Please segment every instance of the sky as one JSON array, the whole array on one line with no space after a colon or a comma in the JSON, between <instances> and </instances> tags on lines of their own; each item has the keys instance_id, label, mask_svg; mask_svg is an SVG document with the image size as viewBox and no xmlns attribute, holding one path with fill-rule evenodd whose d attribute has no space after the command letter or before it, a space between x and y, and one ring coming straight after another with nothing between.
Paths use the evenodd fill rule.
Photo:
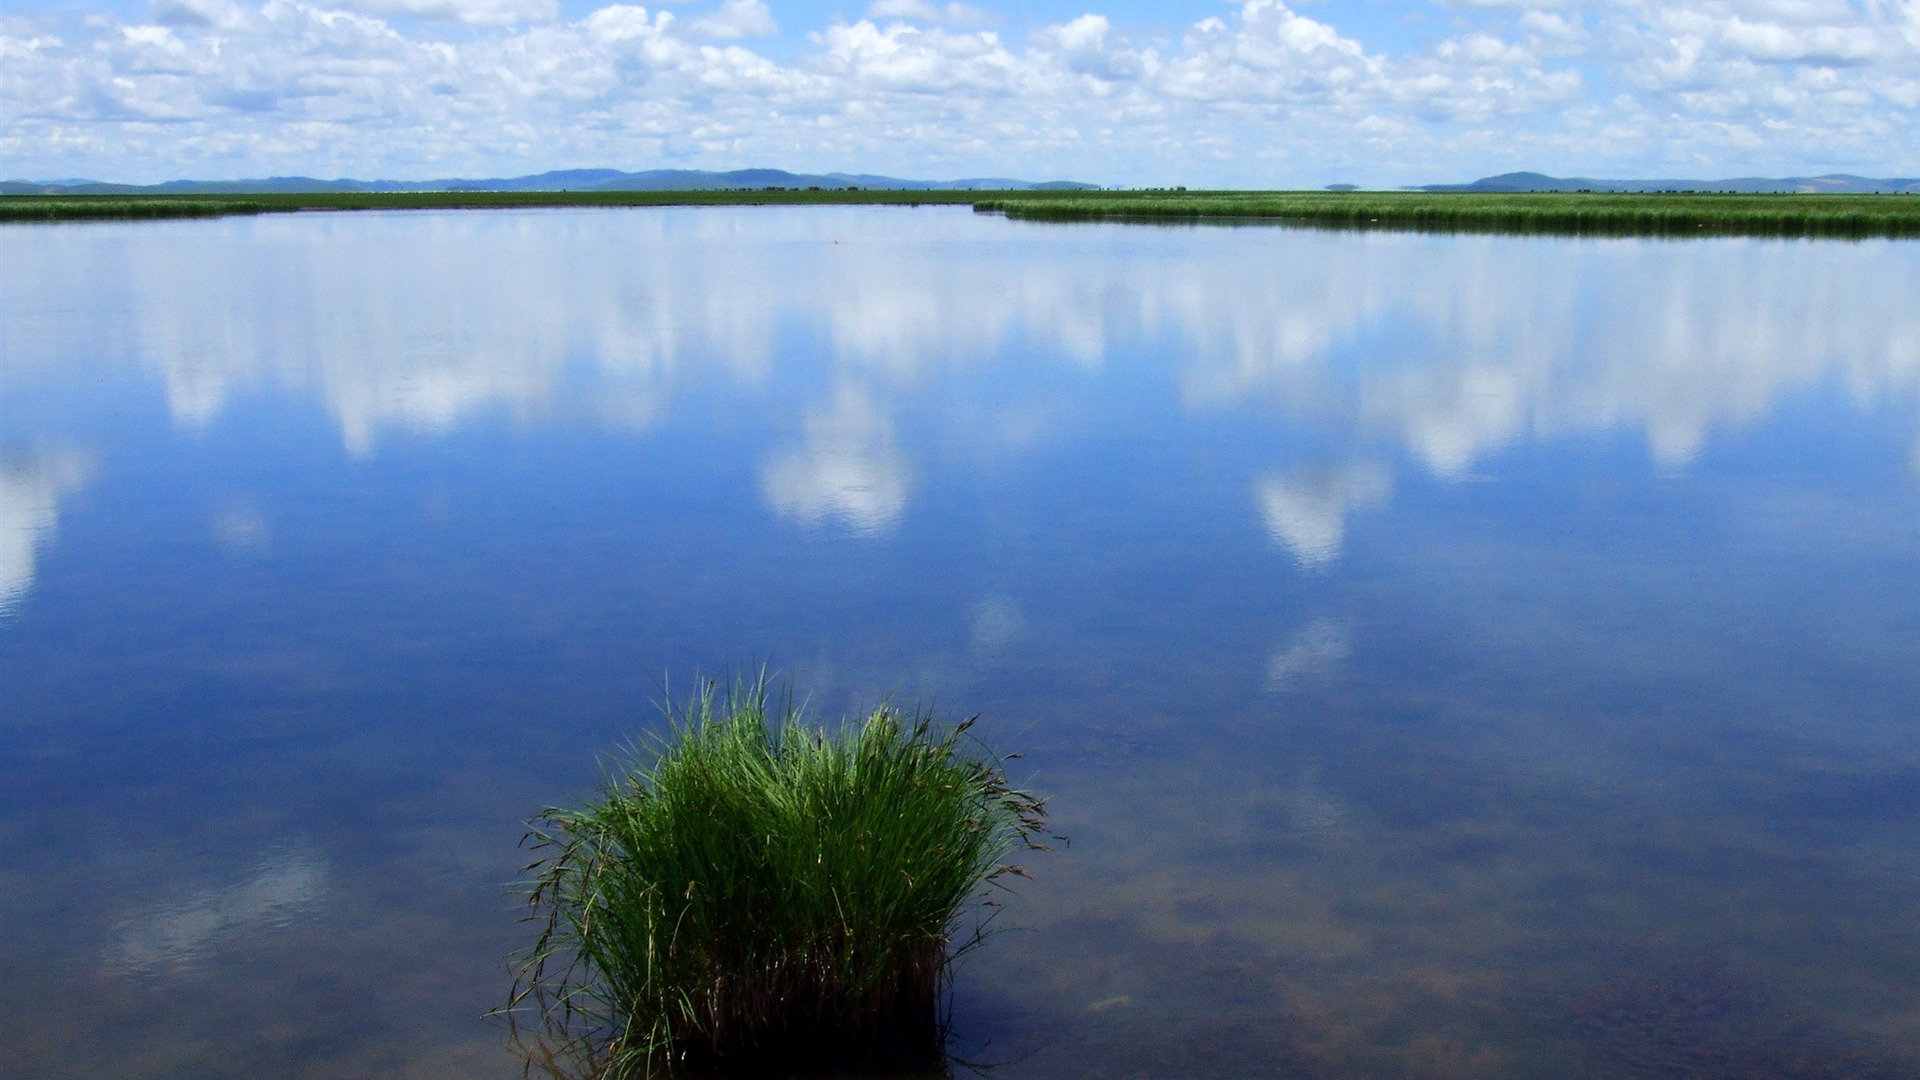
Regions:
<instances>
[{"instance_id":1,"label":"sky","mask_svg":"<svg viewBox=\"0 0 1920 1080\"><path fill-rule=\"evenodd\" d=\"M294 175L394 179L513 176L561 168L781 168L805 172L868 172L920 179L1073 179L1114 186L1311 187L1340 182L1372 187L1462 181L1523 168L1562 176L1713 179L1737 176L1920 176L1920 0L1181 0L1154 4L1135 0L679 0L648 6L582 0L8 0L0 11L0 176L37 180L87 178L131 183Z\"/></svg>"}]
</instances>

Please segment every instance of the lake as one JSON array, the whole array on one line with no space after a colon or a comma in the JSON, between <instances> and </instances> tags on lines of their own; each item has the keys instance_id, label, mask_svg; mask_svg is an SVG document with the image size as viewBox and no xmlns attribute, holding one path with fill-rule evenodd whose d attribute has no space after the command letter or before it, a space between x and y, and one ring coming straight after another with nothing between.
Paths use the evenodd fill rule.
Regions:
<instances>
[{"instance_id":1,"label":"lake","mask_svg":"<svg viewBox=\"0 0 1920 1080\"><path fill-rule=\"evenodd\" d=\"M1920 245L1909 241L1640 240L1020 223L959 208L828 207L320 213L219 220L0 227L0 949L7 1077L517 1077L495 1020L526 928L514 887L526 818L593 791L603 755L657 727L661 693L770 664L827 720L891 696L968 717L1048 804L1071 845L1041 856L955 984L953 1051L996 1077L1905 1077L1920 1071Z\"/></svg>"}]
</instances>

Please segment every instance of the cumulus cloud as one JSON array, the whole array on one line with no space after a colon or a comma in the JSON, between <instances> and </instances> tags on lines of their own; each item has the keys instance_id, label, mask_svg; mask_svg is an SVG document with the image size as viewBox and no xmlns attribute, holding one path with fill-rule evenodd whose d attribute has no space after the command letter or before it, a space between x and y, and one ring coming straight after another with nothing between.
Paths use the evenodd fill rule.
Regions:
<instances>
[{"instance_id":1,"label":"cumulus cloud","mask_svg":"<svg viewBox=\"0 0 1920 1080\"><path fill-rule=\"evenodd\" d=\"M912 173L1073 175L1114 182L1320 183L1328 170L1391 184L1524 164L1592 173L1669 164L1780 172L1843 163L1855 171L1910 172L1915 108L1920 106L1920 17L1914 4L1684 0L1668 4L1464 4L1455 34L1410 51L1370 44L1320 9L1297 10L1280 0L1248 0L1170 36L1137 32L1099 11L1003 37L987 10L924 0L876 0L861 19L792 32L776 58L749 45L781 30L764 0L733 0L671 11L616 3L564 22L550 0L159 0L144 21L100 15L76 24L16 12L0 30L0 94L10 120L0 151L25 176L97 175L130 180L288 172L397 176L496 175L572 162L870 169Z\"/></svg>"},{"instance_id":2,"label":"cumulus cloud","mask_svg":"<svg viewBox=\"0 0 1920 1080\"><path fill-rule=\"evenodd\" d=\"M997 20L991 13L973 5L957 2L937 5L924 0L876 0L866 8L866 17L876 20L895 20L960 27L976 27L990 25Z\"/></svg>"},{"instance_id":3,"label":"cumulus cloud","mask_svg":"<svg viewBox=\"0 0 1920 1080\"><path fill-rule=\"evenodd\" d=\"M1035 35L1036 49L1070 72L1104 81L1139 80L1159 74L1162 67L1155 49L1135 47L1101 15L1087 14L1061 25L1047 28Z\"/></svg>"},{"instance_id":4,"label":"cumulus cloud","mask_svg":"<svg viewBox=\"0 0 1920 1080\"><path fill-rule=\"evenodd\" d=\"M553 19L559 11L555 0L334 0L343 8L385 18L401 18L483 25L509 25ZM223 0L167 0L168 3L188 3L213 4Z\"/></svg>"},{"instance_id":5,"label":"cumulus cloud","mask_svg":"<svg viewBox=\"0 0 1920 1080\"><path fill-rule=\"evenodd\" d=\"M1470 8L1504 10L1517 10L1531 13L1544 9L1564 8L1577 5L1580 0L1440 0L1447 6Z\"/></svg>"},{"instance_id":6,"label":"cumulus cloud","mask_svg":"<svg viewBox=\"0 0 1920 1080\"><path fill-rule=\"evenodd\" d=\"M720 9L712 13L687 20L687 25L691 33L702 38L717 40L734 40L767 37L776 33L779 27L764 0L727 0Z\"/></svg>"},{"instance_id":7,"label":"cumulus cloud","mask_svg":"<svg viewBox=\"0 0 1920 1080\"><path fill-rule=\"evenodd\" d=\"M1316 99L1331 105L1378 91L1387 66L1381 57L1369 57L1358 41L1341 36L1333 27L1295 13L1277 0L1250 0L1240 10L1237 24L1215 16L1196 23L1185 39L1183 54L1168 66L1168 91L1177 95L1211 101L1262 103L1285 100Z\"/></svg>"}]
</instances>

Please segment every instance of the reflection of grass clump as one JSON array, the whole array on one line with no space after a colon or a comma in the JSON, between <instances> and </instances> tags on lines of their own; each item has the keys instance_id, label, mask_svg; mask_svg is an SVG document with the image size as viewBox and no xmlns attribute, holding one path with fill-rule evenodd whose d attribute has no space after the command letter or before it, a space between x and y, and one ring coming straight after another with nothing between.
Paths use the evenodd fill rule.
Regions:
<instances>
[{"instance_id":1,"label":"reflection of grass clump","mask_svg":"<svg viewBox=\"0 0 1920 1080\"><path fill-rule=\"evenodd\" d=\"M1003 860L1042 828L1040 801L1010 787L997 760L962 735L968 724L946 729L886 706L834 732L808 726L790 703L770 713L765 679L719 697L711 684L685 707L668 706L671 734L621 764L597 800L579 809L549 809L533 825L532 904L543 931L516 978L514 1005L531 1005L540 1017L531 1059L559 1074L632 1078L672 1065L727 1067L779 1061L938 1061L942 1051L941 1001L954 949L956 920L980 888L1003 874L1021 872Z\"/></svg>"}]
</instances>

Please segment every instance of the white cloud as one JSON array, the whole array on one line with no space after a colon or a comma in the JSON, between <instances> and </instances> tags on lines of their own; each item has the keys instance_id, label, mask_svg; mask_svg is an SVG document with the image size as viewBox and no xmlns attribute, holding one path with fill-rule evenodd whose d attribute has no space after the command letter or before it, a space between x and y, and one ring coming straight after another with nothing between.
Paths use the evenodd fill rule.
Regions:
<instances>
[{"instance_id":1,"label":"white cloud","mask_svg":"<svg viewBox=\"0 0 1920 1080\"><path fill-rule=\"evenodd\" d=\"M382 18L403 18L482 25L509 25L550 20L558 16L557 0L335 0L341 7ZM167 0L168 3L216 4L223 0Z\"/></svg>"},{"instance_id":2,"label":"white cloud","mask_svg":"<svg viewBox=\"0 0 1920 1080\"><path fill-rule=\"evenodd\" d=\"M1518 25L1539 39L1544 39L1559 44L1571 43L1584 36L1584 28L1578 20L1556 12L1546 11L1527 11L1519 20Z\"/></svg>"},{"instance_id":3,"label":"white cloud","mask_svg":"<svg viewBox=\"0 0 1920 1080\"><path fill-rule=\"evenodd\" d=\"M1333 27L1294 13L1278 0L1251 0L1242 7L1238 24L1214 16L1195 25L1185 40L1183 53L1167 65L1167 92L1178 96L1214 102L1263 103L1304 100L1334 107L1344 100L1369 97L1380 88L1387 66L1383 58L1367 55L1360 42L1341 36Z\"/></svg>"},{"instance_id":4,"label":"white cloud","mask_svg":"<svg viewBox=\"0 0 1920 1080\"><path fill-rule=\"evenodd\" d=\"M1659 12L1652 25L1673 36L1676 42L1701 42L1723 55L1769 62L1810 62L1824 64L1857 64L1898 48L1875 23L1855 17L1848 5L1816 4L1774 5L1709 4L1696 7L1678 6ZM1737 10L1740 5L1761 8L1750 16Z\"/></svg>"},{"instance_id":5,"label":"white cloud","mask_svg":"<svg viewBox=\"0 0 1920 1080\"><path fill-rule=\"evenodd\" d=\"M779 32L777 23L764 0L726 0L718 11L689 19L686 24L694 36L715 40L734 40L767 37Z\"/></svg>"},{"instance_id":6,"label":"white cloud","mask_svg":"<svg viewBox=\"0 0 1920 1080\"><path fill-rule=\"evenodd\" d=\"M573 164L850 168L922 175L1032 174L1118 182L1323 183L1329 174L1380 183L1451 179L1520 166L1575 172L1917 171L1914 111L1920 102L1920 4L1682 0L1677 3L1464 5L1453 37L1398 54L1276 0L1250 0L1170 37L1135 32L1098 11L1010 38L982 27L991 13L919 0L880 0L860 19L789 37L779 60L742 44L779 30L763 0L733 0L682 15L647 7L611 4L572 22L557 21L553 0L161 0L147 22L99 16L75 25L13 15L0 28L0 97L9 118L0 149L16 175L127 179L305 173L408 177L508 174Z\"/></svg>"},{"instance_id":7,"label":"white cloud","mask_svg":"<svg viewBox=\"0 0 1920 1080\"><path fill-rule=\"evenodd\" d=\"M232 30L244 27L251 12L235 0L158 0L153 6L154 20L163 25L206 26Z\"/></svg>"},{"instance_id":8,"label":"white cloud","mask_svg":"<svg viewBox=\"0 0 1920 1080\"><path fill-rule=\"evenodd\" d=\"M1102 16L1088 13L1065 24L1047 28L1034 36L1037 50L1049 50L1055 61L1070 72L1104 81L1137 80L1155 75L1162 69L1157 53L1149 48L1135 48Z\"/></svg>"},{"instance_id":9,"label":"white cloud","mask_svg":"<svg viewBox=\"0 0 1920 1080\"><path fill-rule=\"evenodd\" d=\"M994 32L954 32L895 23L882 27L865 20L853 24L832 26L823 35L825 50L816 58L817 69L869 90L934 94L948 94L966 91L1004 93L1017 89L1024 73L1020 59L1006 49Z\"/></svg>"},{"instance_id":10,"label":"white cloud","mask_svg":"<svg viewBox=\"0 0 1920 1080\"><path fill-rule=\"evenodd\" d=\"M937 5L924 0L874 0L865 11L867 18L877 20L895 20L958 27L979 27L993 24L996 20L992 13L973 5L957 2Z\"/></svg>"}]
</instances>

